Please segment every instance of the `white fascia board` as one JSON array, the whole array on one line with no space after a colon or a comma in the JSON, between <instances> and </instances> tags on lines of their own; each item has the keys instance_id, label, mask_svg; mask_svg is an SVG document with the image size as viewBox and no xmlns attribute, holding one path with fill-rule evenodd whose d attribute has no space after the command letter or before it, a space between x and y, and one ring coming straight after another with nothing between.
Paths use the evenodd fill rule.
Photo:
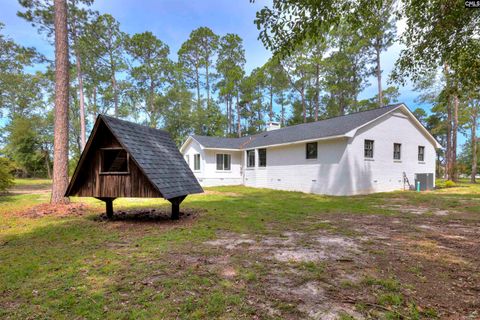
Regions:
<instances>
[{"instance_id":1,"label":"white fascia board","mask_svg":"<svg viewBox=\"0 0 480 320\"><path fill-rule=\"evenodd\" d=\"M182 145L179 150L180 150L181 153L183 153L183 152L186 147L190 142L192 140L193 140L192 136L189 136L187 139Z\"/></svg>"},{"instance_id":2,"label":"white fascia board","mask_svg":"<svg viewBox=\"0 0 480 320\"><path fill-rule=\"evenodd\" d=\"M235 149L223 148L219 148L203 147L202 145L202 149L206 150L219 151L224 151L235 152L235 151L239 152L245 150L243 149Z\"/></svg>"},{"instance_id":3,"label":"white fascia board","mask_svg":"<svg viewBox=\"0 0 480 320\"><path fill-rule=\"evenodd\" d=\"M355 136L358 130L368 125L389 114L399 109L406 111L408 116L422 132L424 132L434 145L436 149L442 148L442 147L438 142L430 133L418 120L410 111L406 105L402 103L400 105L386 113L350 131L345 134L346 136L351 137Z\"/></svg>"}]
</instances>

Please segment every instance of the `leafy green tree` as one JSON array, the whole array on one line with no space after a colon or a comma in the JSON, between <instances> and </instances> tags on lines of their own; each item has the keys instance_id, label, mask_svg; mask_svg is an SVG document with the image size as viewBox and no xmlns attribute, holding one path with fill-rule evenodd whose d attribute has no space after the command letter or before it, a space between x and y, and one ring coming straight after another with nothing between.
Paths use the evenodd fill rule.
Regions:
<instances>
[{"instance_id":1,"label":"leafy green tree","mask_svg":"<svg viewBox=\"0 0 480 320\"><path fill-rule=\"evenodd\" d=\"M250 75L244 78L240 86L241 90L240 101L242 118L245 119L245 127L243 131L249 134L253 134L262 131L265 126L265 121L264 117L266 109L266 106L263 101L263 92L266 80L263 68L257 68L252 71Z\"/></svg>"},{"instance_id":2,"label":"leafy green tree","mask_svg":"<svg viewBox=\"0 0 480 320\"><path fill-rule=\"evenodd\" d=\"M176 82L159 101L164 105L160 107L164 113L163 129L169 132L176 143L179 146L185 141L192 132L192 122L193 124L192 107L193 95L186 86Z\"/></svg>"},{"instance_id":3,"label":"leafy green tree","mask_svg":"<svg viewBox=\"0 0 480 320\"><path fill-rule=\"evenodd\" d=\"M243 47L242 39L237 34L227 34L220 39L220 42L216 67L220 80L217 84L219 98L224 101L226 105L227 125L227 133L231 135L234 131L234 115L233 108L234 98L236 98L237 134L241 137L240 118L240 107L238 101L240 84L244 76L244 66L246 61L245 56L245 51Z\"/></svg>"},{"instance_id":4,"label":"leafy green tree","mask_svg":"<svg viewBox=\"0 0 480 320\"><path fill-rule=\"evenodd\" d=\"M302 108L303 122L307 122L307 103L306 94L312 75L312 66L310 62L308 53L305 47L296 51L289 56L284 58L281 62L286 74L289 81L290 85L300 98Z\"/></svg>"},{"instance_id":5,"label":"leafy green tree","mask_svg":"<svg viewBox=\"0 0 480 320\"><path fill-rule=\"evenodd\" d=\"M337 0L339 1L327 0L274 0L271 7L266 6L256 13L255 23L260 32L259 36L265 47L275 53L284 54L289 55L299 47L308 42L325 41L332 26L337 25L342 19L346 19L356 22L359 28L361 23L357 16L357 10L371 2L366 0L358 1Z\"/></svg>"},{"instance_id":6,"label":"leafy green tree","mask_svg":"<svg viewBox=\"0 0 480 320\"><path fill-rule=\"evenodd\" d=\"M0 22L0 110L11 118L18 113L27 113L32 105L38 103L38 96L41 95L41 77L25 73L25 67L31 66L39 62L43 62L43 57L37 53L34 48L27 48L19 45L2 33L4 25Z\"/></svg>"},{"instance_id":7,"label":"leafy green tree","mask_svg":"<svg viewBox=\"0 0 480 320\"><path fill-rule=\"evenodd\" d=\"M2 192L6 190L14 185L14 178L12 172L14 171L15 167L14 163L9 159L5 157L0 157L0 191L3 191Z\"/></svg>"},{"instance_id":8,"label":"leafy green tree","mask_svg":"<svg viewBox=\"0 0 480 320\"><path fill-rule=\"evenodd\" d=\"M422 125L426 126L427 115L426 111L422 108L416 108L416 109L412 111L412 112L417 119L422 123Z\"/></svg>"},{"instance_id":9,"label":"leafy green tree","mask_svg":"<svg viewBox=\"0 0 480 320\"><path fill-rule=\"evenodd\" d=\"M381 53L386 50L394 43L396 36L396 8L397 0L382 0L378 1L371 1L364 6L359 8L359 15L361 16L362 24L362 34L368 39L367 46L373 52L368 52L369 56L373 56L374 70L377 80L378 93L377 98L378 106L381 107L385 106L383 99L382 77L381 58Z\"/></svg>"},{"instance_id":10,"label":"leafy green tree","mask_svg":"<svg viewBox=\"0 0 480 320\"><path fill-rule=\"evenodd\" d=\"M23 174L27 176L34 176L38 177L47 176L50 174L50 163L46 166L47 161L46 159L49 155L44 148L41 138L40 130L43 120L40 116L28 116L16 115L4 129L8 136L7 143L4 149L5 154L16 163Z\"/></svg>"},{"instance_id":11,"label":"leafy green tree","mask_svg":"<svg viewBox=\"0 0 480 320\"><path fill-rule=\"evenodd\" d=\"M398 103L398 99L400 95L398 88L399 87L391 86L382 91L382 106L391 105L389 104ZM351 108L350 107L350 111L355 112L369 110L373 109L378 108L378 103L379 99L378 94L371 98L359 101L356 105ZM424 112L424 109L417 109L420 113L420 110Z\"/></svg>"},{"instance_id":12,"label":"leafy green tree","mask_svg":"<svg viewBox=\"0 0 480 320\"><path fill-rule=\"evenodd\" d=\"M211 102L210 96L212 85L212 69L214 66L214 60L218 50L219 38L212 30L206 27L201 27L192 31L188 40L184 42L178 52L178 59L180 64L185 71L189 86L196 89L197 110L195 112L203 115ZM202 87L206 93L206 102L207 108L203 108L201 92ZM195 124L195 131L198 132L202 131L201 128L204 124L200 122Z\"/></svg>"},{"instance_id":13,"label":"leafy green tree","mask_svg":"<svg viewBox=\"0 0 480 320\"><path fill-rule=\"evenodd\" d=\"M371 74L367 67L368 61L368 56L366 48L366 38L364 38L359 29L355 29L355 26L347 21L342 21L331 33L329 41L329 45L333 50L328 58L324 59L324 88L327 94L324 98L327 117L342 115L353 110L358 102L358 95L364 89L367 84L366 78Z\"/></svg>"},{"instance_id":14,"label":"leafy green tree","mask_svg":"<svg viewBox=\"0 0 480 320\"><path fill-rule=\"evenodd\" d=\"M458 70L455 66L461 52L465 49L469 50L473 44L472 39L474 34L478 33L478 27L480 23L480 11L465 8L464 1L457 0L453 1L439 0L426 1L416 0L403 1L402 14L407 23L406 28L400 39L404 46L393 74L395 80L402 82L407 78L417 81L426 74L442 68L445 79L443 92L447 125L446 158L446 168L447 178L455 181L457 134L459 126L458 118L459 114L461 81L457 78Z\"/></svg>"},{"instance_id":15,"label":"leafy green tree","mask_svg":"<svg viewBox=\"0 0 480 320\"><path fill-rule=\"evenodd\" d=\"M262 68L264 74L265 80L265 88L267 92L268 106L268 113L269 121L273 121L275 117L273 106L274 106L274 102L278 101L281 105L280 116L282 125L283 124L285 115L284 106L284 92L289 89L289 81L287 76L280 62L276 57L271 57L265 64Z\"/></svg>"},{"instance_id":16,"label":"leafy green tree","mask_svg":"<svg viewBox=\"0 0 480 320\"><path fill-rule=\"evenodd\" d=\"M111 97L113 101L114 113L116 116L120 116L120 96L118 80L118 75L127 68L125 57L125 41L126 35L120 29L120 24L111 15L103 14L98 17L85 27L85 34L81 44L83 53L86 57L90 55L96 60L89 62L89 71L98 73L91 76L96 80L100 79L99 73L107 74L111 85L108 89L110 90L111 94L105 93L104 98ZM92 69L96 66L99 69Z\"/></svg>"},{"instance_id":17,"label":"leafy green tree","mask_svg":"<svg viewBox=\"0 0 480 320\"><path fill-rule=\"evenodd\" d=\"M480 114L480 99L472 99L468 106L467 105L468 111L468 116L469 116L467 128L471 131L470 136L471 142L470 140L472 158L470 163L471 173L471 182L476 184L476 176L478 172L478 145L477 128L479 124Z\"/></svg>"},{"instance_id":18,"label":"leafy green tree","mask_svg":"<svg viewBox=\"0 0 480 320\"><path fill-rule=\"evenodd\" d=\"M154 103L156 99L163 94L172 76L172 72L173 64L168 57L169 51L169 47L149 31L140 34L136 34L128 38L127 43L127 51L133 59L134 63L129 70L129 75L134 84L134 89L138 92L141 101L140 106L148 118L149 125L153 127L157 127L161 116L161 110L156 108L159 104Z\"/></svg>"}]
</instances>

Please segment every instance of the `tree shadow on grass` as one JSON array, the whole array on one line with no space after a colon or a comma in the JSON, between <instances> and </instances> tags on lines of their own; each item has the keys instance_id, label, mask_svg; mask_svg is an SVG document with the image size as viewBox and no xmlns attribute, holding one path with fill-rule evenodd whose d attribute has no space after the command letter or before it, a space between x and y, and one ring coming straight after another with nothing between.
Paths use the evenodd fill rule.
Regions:
<instances>
[{"instance_id":1,"label":"tree shadow on grass","mask_svg":"<svg viewBox=\"0 0 480 320\"><path fill-rule=\"evenodd\" d=\"M171 220L171 212L169 208L139 208L141 209L119 210L115 211L112 218L108 218L104 212L98 216L94 216L93 221L121 221L135 223L145 223L149 222L156 223L162 223L167 224L180 221L188 220L192 220L196 218L200 215L203 210L199 209L182 208L178 220Z\"/></svg>"}]
</instances>

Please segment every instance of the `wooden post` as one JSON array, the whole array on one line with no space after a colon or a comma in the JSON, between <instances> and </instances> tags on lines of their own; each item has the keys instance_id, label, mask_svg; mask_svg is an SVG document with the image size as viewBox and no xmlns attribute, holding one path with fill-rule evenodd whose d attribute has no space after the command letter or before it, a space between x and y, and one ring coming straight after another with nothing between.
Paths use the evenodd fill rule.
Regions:
<instances>
[{"instance_id":1,"label":"wooden post","mask_svg":"<svg viewBox=\"0 0 480 320\"><path fill-rule=\"evenodd\" d=\"M113 216L113 199L110 198L105 200L106 206L106 214L108 219L111 219Z\"/></svg>"},{"instance_id":2,"label":"wooden post","mask_svg":"<svg viewBox=\"0 0 480 320\"><path fill-rule=\"evenodd\" d=\"M179 196L181 197L177 197L169 199L167 200L172 203L171 215L171 219L173 220L177 220L179 219L180 207L181 202L187 197L185 196Z\"/></svg>"},{"instance_id":3,"label":"wooden post","mask_svg":"<svg viewBox=\"0 0 480 320\"><path fill-rule=\"evenodd\" d=\"M102 201L105 202L106 206L106 215L108 219L111 219L113 216L113 201L117 198L110 198L98 197L97 199Z\"/></svg>"},{"instance_id":4,"label":"wooden post","mask_svg":"<svg viewBox=\"0 0 480 320\"><path fill-rule=\"evenodd\" d=\"M172 202L171 217L172 220L178 220L179 218L180 209L180 205L177 203Z\"/></svg>"}]
</instances>

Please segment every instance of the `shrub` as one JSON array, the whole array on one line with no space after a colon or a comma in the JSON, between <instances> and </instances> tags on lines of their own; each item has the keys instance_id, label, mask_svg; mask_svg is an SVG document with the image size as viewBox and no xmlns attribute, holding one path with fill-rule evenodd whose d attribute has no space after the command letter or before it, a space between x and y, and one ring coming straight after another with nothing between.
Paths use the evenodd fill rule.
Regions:
<instances>
[{"instance_id":1,"label":"shrub","mask_svg":"<svg viewBox=\"0 0 480 320\"><path fill-rule=\"evenodd\" d=\"M447 180L445 183L445 187L447 188L451 188L456 186L456 183L450 180Z\"/></svg>"},{"instance_id":2,"label":"shrub","mask_svg":"<svg viewBox=\"0 0 480 320\"><path fill-rule=\"evenodd\" d=\"M4 191L9 188L13 185L13 176L12 171L14 170L14 166L12 162L8 159L3 157L0 157L0 191Z\"/></svg>"},{"instance_id":3,"label":"shrub","mask_svg":"<svg viewBox=\"0 0 480 320\"><path fill-rule=\"evenodd\" d=\"M435 184L437 189L449 188L456 187L457 185L456 183L450 180L436 180L436 182Z\"/></svg>"}]
</instances>

